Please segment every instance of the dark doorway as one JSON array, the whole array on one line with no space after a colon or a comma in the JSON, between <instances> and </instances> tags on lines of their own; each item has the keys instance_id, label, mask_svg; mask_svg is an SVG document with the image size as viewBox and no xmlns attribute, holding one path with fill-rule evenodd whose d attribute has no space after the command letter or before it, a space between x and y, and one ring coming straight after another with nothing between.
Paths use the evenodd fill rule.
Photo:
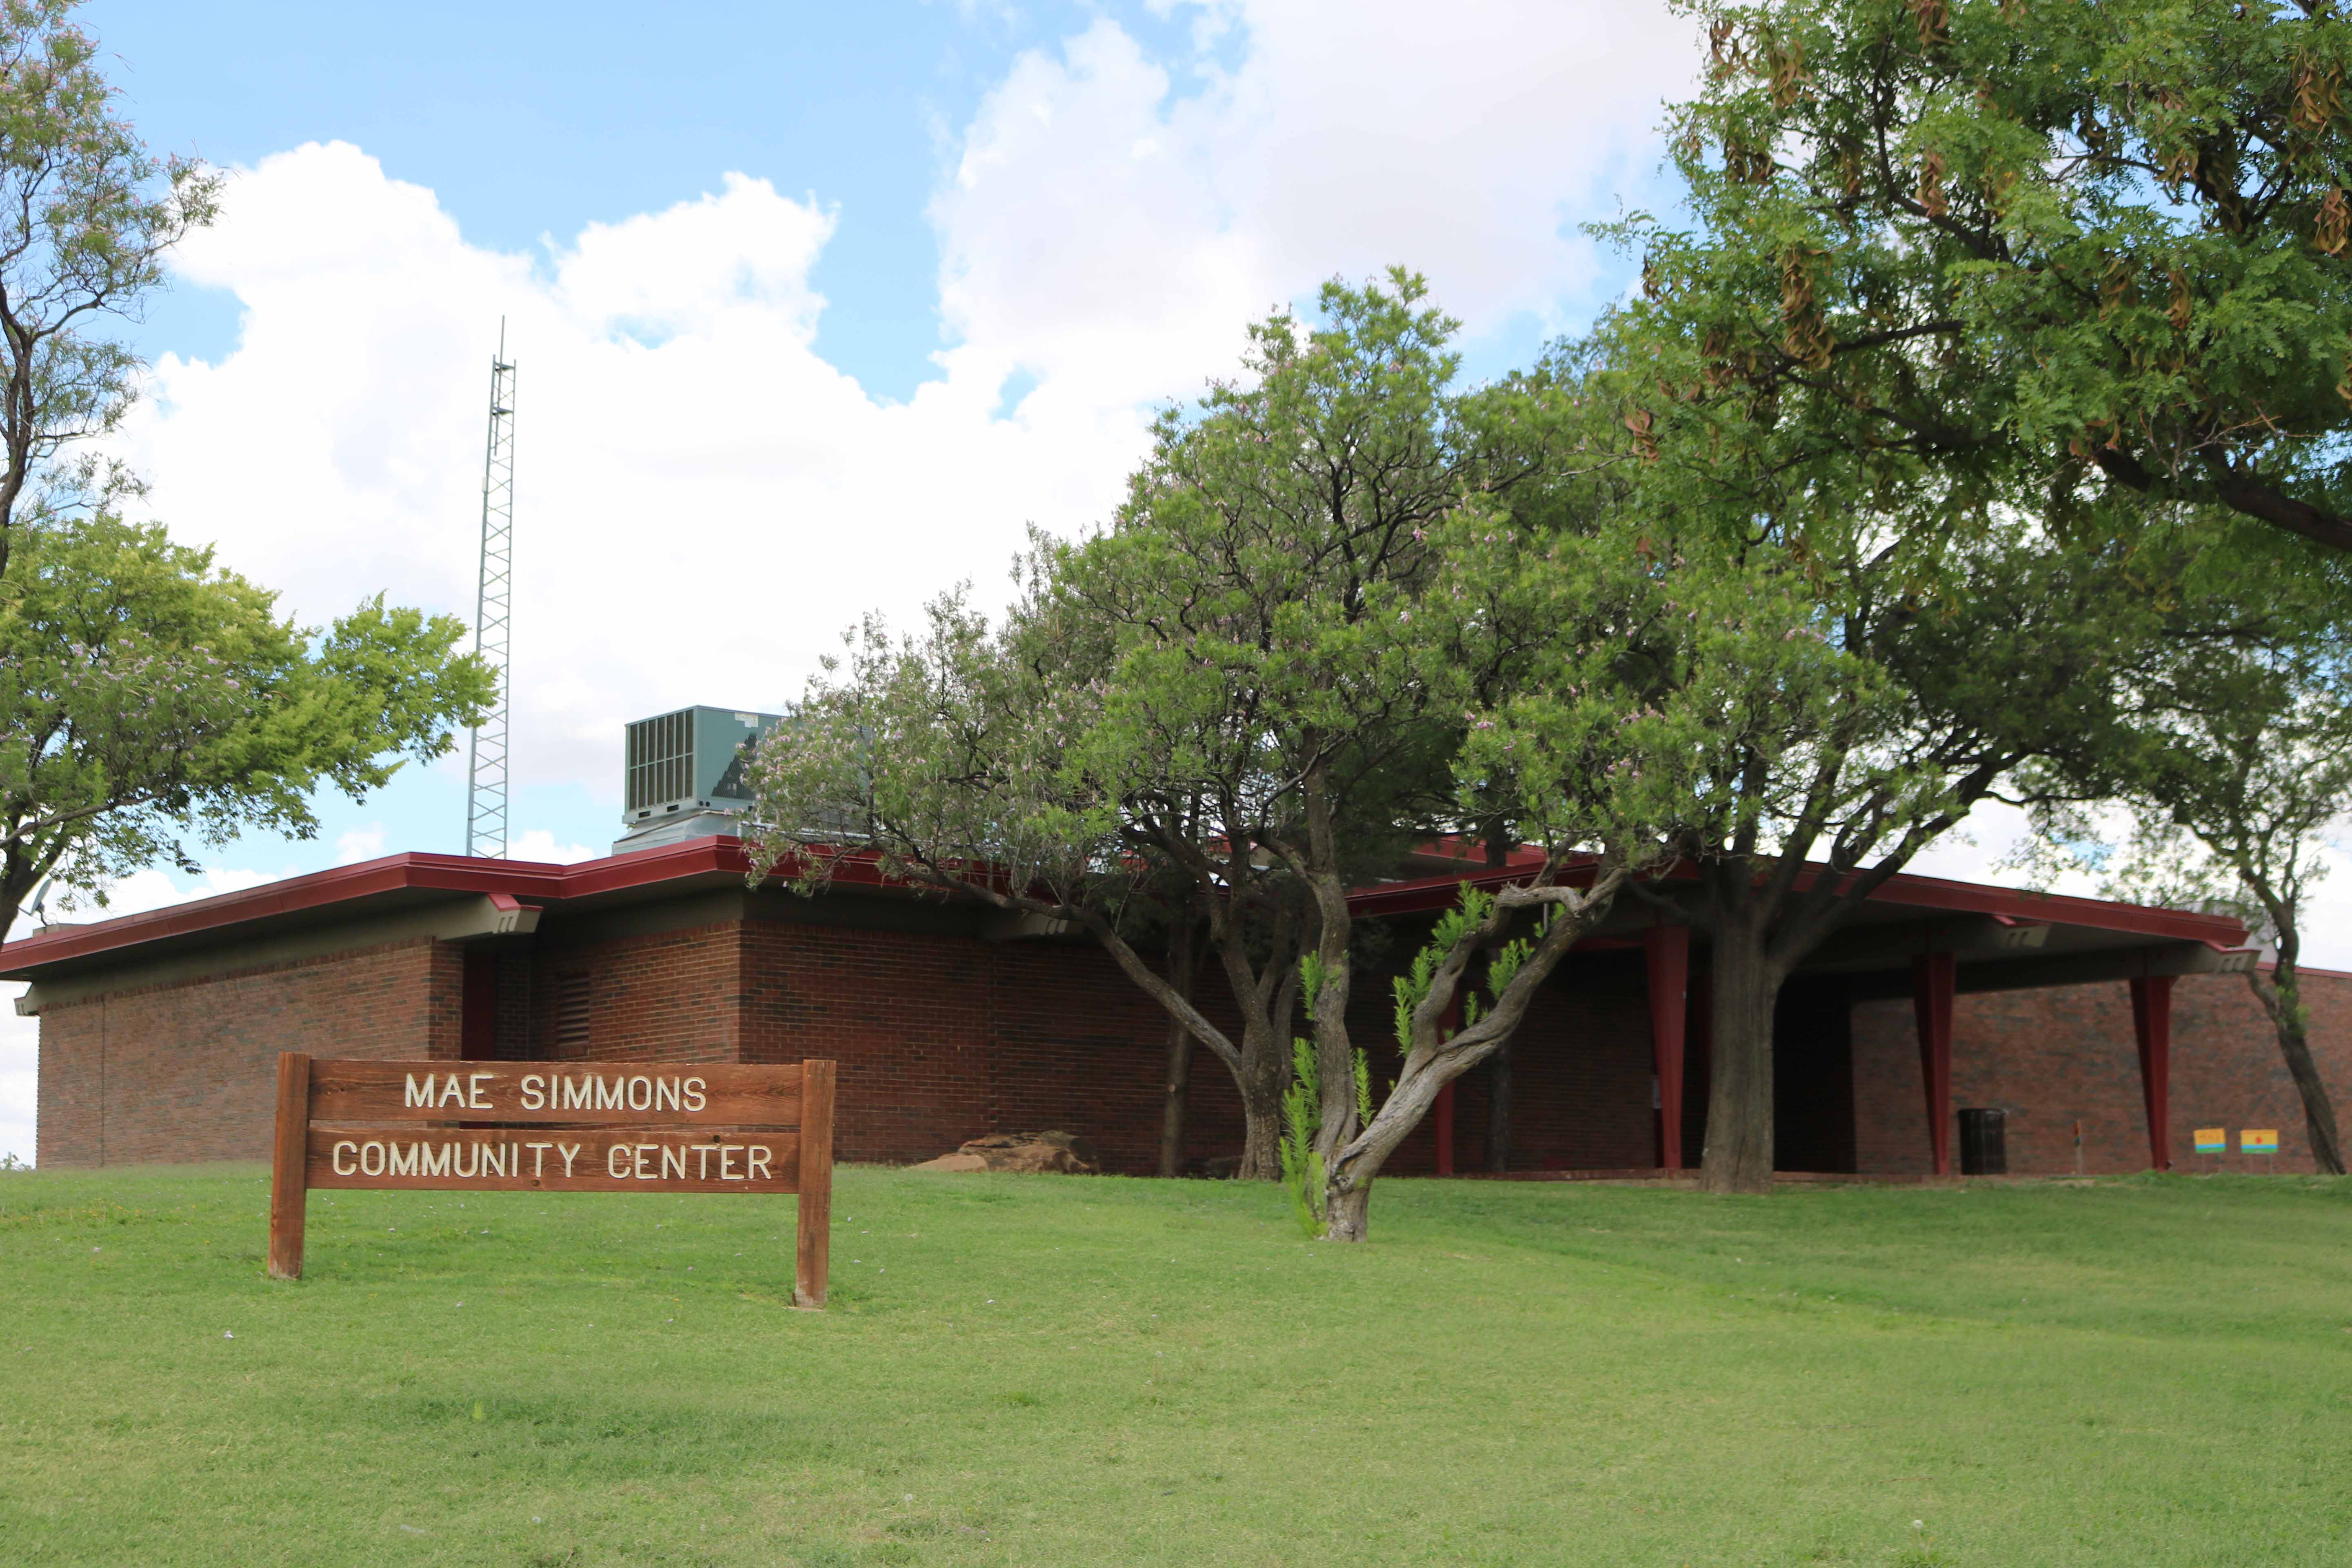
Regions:
<instances>
[{"instance_id":1,"label":"dark doorway","mask_svg":"<svg viewBox=\"0 0 2352 1568\"><path fill-rule=\"evenodd\" d=\"M465 952L461 1007L461 1059L485 1060L497 1058L498 956L493 952L472 951Z\"/></svg>"},{"instance_id":2,"label":"dark doorway","mask_svg":"<svg viewBox=\"0 0 2352 1568\"><path fill-rule=\"evenodd\" d=\"M1784 1172L1852 1173L1856 1169L1850 983L1842 976L1792 978L1783 984L1774 1016L1775 1167Z\"/></svg>"},{"instance_id":3,"label":"dark doorway","mask_svg":"<svg viewBox=\"0 0 2352 1568\"><path fill-rule=\"evenodd\" d=\"M1687 1169L1700 1168L1703 1163L1709 1097L1711 1093L1712 995L1707 954L1694 954L1687 994L1682 1127L1683 1166Z\"/></svg>"}]
</instances>

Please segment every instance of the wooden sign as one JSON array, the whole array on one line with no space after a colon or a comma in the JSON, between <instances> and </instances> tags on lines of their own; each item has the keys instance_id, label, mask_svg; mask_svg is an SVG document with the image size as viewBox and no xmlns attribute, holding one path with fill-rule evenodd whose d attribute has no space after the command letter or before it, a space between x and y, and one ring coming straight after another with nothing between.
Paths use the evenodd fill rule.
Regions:
<instances>
[{"instance_id":1,"label":"wooden sign","mask_svg":"<svg viewBox=\"0 0 2352 1568\"><path fill-rule=\"evenodd\" d=\"M798 1194L794 1303L814 1310L824 1305L828 1263L835 1064L827 1059L774 1066L334 1060L286 1052L279 1057L268 1271L286 1279L300 1278L307 1192L312 1188Z\"/></svg>"}]
</instances>

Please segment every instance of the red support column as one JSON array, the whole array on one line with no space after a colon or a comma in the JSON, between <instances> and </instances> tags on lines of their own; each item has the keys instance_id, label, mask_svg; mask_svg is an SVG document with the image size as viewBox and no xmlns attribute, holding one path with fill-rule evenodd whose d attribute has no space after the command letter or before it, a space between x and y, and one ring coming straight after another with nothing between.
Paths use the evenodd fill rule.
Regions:
<instances>
[{"instance_id":1,"label":"red support column","mask_svg":"<svg viewBox=\"0 0 2352 1568\"><path fill-rule=\"evenodd\" d=\"M2129 982L2136 1041L2142 1081L2152 1169L2164 1172L2172 1168L2168 1132L2168 1074L2173 976L2162 975L2134 979Z\"/></svg>"},{"instance_id":2,"label":"red support column","mask_svg":"<svg viewBox=\"0 0 2352 1568\"><path fill-rule=\"evenodd\" d=\"M1450 1177L1455 1174L1454 1132L1456 1080L1448 1080L1438 1091L1432 1112L1435 1126L1437 1176ZM1462 1012L1459 992L1441 1020L1441 1038L1448 1038L1460 1029Z\"/></svg>"},{"instance_id":3,"label":"red support column","mask_svg":"<svg viewBox=\"0 0 2352 1568\"><path fill-rule=\"evenodd\" d=\"M1682 1129L1690 930L1686 927L1660 925L1644 931L1643 941L1657 1095L1657 1143L1659 1166L1668 1172L1683 1168Z\"/></svg>"},{"instance_id":4,"label":"red support column","mask_svg":"<svg viewBox=\"0 0 2352 1568\"><path fill-rule=\"evenodd\" d=\"M1957 959L1949 952L1924 954L1914 960L1914 998L1934 1172L1938 1176L1950 1175L1952 1121L1950 1077L1952 1022Z\"/></svg>"}]
</instances>

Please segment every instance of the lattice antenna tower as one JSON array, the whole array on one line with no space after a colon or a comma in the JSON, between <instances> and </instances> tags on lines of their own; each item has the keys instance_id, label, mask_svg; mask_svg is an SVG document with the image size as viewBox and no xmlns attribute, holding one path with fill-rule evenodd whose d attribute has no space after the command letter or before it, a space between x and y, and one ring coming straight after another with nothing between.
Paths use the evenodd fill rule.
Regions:
<instances>
[{"instance_id":1,"label":"lattice antenna tower","mask_svg":"<svg viewBox=\"0 0 2352 1568\"><path fill-rule=\"evenodd\" d=\"M477 857L505 858L508 849L514 425L516 372L504 349L505 321L501 321L499 349L492 362L483 494L476 648L493 667L496 689L493 705L481 724L472 731L469 750L467 854Z\"/></svg>"}]
</instances>

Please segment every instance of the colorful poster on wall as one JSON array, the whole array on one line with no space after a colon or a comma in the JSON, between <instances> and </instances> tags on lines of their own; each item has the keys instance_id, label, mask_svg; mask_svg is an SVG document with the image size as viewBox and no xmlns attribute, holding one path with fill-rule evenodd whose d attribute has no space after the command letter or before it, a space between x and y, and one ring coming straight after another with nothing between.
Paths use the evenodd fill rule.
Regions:
<instances>
[{"instance_id":1,"label":"colorful poster on wall","mask_svg":"<svg viewBox=\"0 0 2352 1568\"><path fill-rule=\"evenodd\" d=\"M2240 1141L2242 1152L2248 1154L2260 1153L2274 1156L2278 1152L2278 1134L2275 1129L2263 1130L2249 1129L2241 1131Z\"/></svg>"},{"instance_id":2,"label":"colorful poster on wall","mask_svg":"<svg viewBox=\"0 0 2352 1568\"><path fill-rule=\"evenodd\" d=\"M2195 1152L2199 1154L2225 1154L2228 1148L2226 1128L2200 1128L2194 1131Z\"/></svg>"}]
</instances>

